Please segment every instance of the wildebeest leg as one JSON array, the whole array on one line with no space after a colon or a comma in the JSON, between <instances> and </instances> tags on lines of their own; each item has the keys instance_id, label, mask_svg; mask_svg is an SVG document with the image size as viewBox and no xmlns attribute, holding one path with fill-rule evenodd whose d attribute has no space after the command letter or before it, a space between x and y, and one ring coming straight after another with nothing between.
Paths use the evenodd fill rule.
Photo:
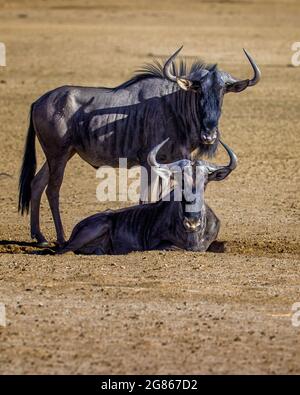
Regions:
<instances>
[{"instance_id":1,"label":"wildebeest leg","mask_svg":"<svg viewBox=\"0 0 300 395\"><path fill-rule=\"evenodd\" d=\"M49 171L48 164L49 163L45 162L42 167L36 175L32 181L31 186L31 237L36 239L39 245L46 246L48 243L40 229L40 206L41 198L42 194L48 183L49 177Z\"/></svg>"},{"instance_id":2,"label":"wildebeest leg","mask_svg":"<svg viewBox=\"0 0 300 395\"><path fill-rule=\"evenodd\" d=\"M161 242L155 249L156 250L175 251L182 251L182 248L180 248L171 243L167 241L165 241Z\"/></svg>"},{"instance_id":3,"label":"wildebeest leg","mask_svg":"<svg viewBox=\"0 0 300 395\"><path fill-rule=\"evenodd\" d=\"M69 153L64 155L59 158L55 157L55 158L48 159L49 171L49 180L46 192L55 225L57 237L57 244L62 246L65 242L65 236L60 214L59 207L59 194L61 186L63 179L65 168L68 161L73 155L75 153Z\"/></svg>"},{"instance_id":4,"label":"wildebeest leg","mask_svg":"<svg viewBox=\"0 0 300 395\"><path fill-rule=\"evenodd\" d=\"M109 250L110 240L110 225L106 219L100 219L96 221L92 221L90 222L88 218L87 220L84 220L75 227L69 240L62 249L58 250L58 254L62 254L71 251L87 254L103 254Z\"/></svg>"}]
</instances>

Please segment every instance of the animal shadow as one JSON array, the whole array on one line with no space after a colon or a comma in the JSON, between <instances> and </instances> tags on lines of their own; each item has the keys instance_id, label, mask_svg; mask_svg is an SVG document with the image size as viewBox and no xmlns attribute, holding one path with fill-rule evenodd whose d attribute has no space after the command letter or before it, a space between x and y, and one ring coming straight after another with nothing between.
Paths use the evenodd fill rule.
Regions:
<instances>
[{"instance_id":1,"label":"animal shadow","mask_svg":"<svg viewBox=\"0 0 300 395\"><path fill-rule=\"evenodd\" d=\"M57 247L55 245L47 247L43 247L39 246L36 242L31 242L12 240L0 240L0 253L21 254L44 255L54 255L56 251Z\"/></svg>"},{"instance_id":2,"label":"animal shadow","mask_svg":"<svg viewBox=\"0 0 300 395\"><path fill-rule=\"evenodd\" d=\"M223 241L214 241L209 247L207 251L207 252L216 253L225 253L226 251L226 243Z\"/></svg>"},{"instance_id":3,"label":"animal shadow","mask_svg":"<svg viewBox=\"0 0 300 395\"><path fill-rule=\"evenodd\" d=\"M31 242L12 240L0 240L0 253L22 254L39 255L55 255L58 249L58 248L55 244L45 247L38 246L37 242ZM213 253L224 253L226 250L225 246L225 242L221 241L214 241L210 246L207 251Z\"/></svg>"}]
</instances>

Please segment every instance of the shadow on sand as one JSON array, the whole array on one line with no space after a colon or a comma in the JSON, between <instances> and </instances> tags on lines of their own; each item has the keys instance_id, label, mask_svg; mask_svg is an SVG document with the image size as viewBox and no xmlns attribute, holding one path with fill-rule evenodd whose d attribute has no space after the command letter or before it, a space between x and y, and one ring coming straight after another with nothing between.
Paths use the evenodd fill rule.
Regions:
<instances>
[{"instance_id":1,"label":"shadow on sand","mask_svg":"<svg viewBox=\"0 0 300 395\"><path fill-rule=\"evenodd\" d=\"M35 242L31 242L11 240L0 240L0 254L19 254L42 255L55 255L58 248L55 244L53 244L44 247L40 246ZM225 253L225 243L221 241L216 241L212 243L207 252L218 253Z\"/></svg>"},{"instance_id":2,"label":"shadow on sand","mask_svg":"<svg viewBox=\"0 0 300 395\"><path fill-rule=\"evenodd\" d=\"M45 255L54 255L57 248L54 244L46 247L42 247L40 246L35 242L31 242L12 240L0 240L0 254L4 253L13 254L22 254Z\"/></svg>"}]
</instances>

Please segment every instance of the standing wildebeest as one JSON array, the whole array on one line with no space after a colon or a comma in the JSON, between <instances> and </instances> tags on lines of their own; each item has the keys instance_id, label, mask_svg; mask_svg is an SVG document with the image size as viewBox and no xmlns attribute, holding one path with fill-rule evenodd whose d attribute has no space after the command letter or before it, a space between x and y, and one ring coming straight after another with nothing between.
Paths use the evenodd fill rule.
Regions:
<instances>
[{"instance_id":1,"label":"standing wildebeest","mask_svg":"<svg viewBox=\"0 0 300 395\"><path fill-rule=\"evenodd\" d=\"M41 196L45 188L55 225L58 244L63 244L65 240L59 209L59 193L63 178L65 167L69 159L77 152L87 162L96 168L103 164L116 166L120 157L128 158L128 165L140 164L147 167L147 153L164 138L171 137L172 143L168 150L163 150L160 160L171 161L177 157L190 158L194 149L211 157L215 151L218 143L218 123L224 94L228 92L239 92L257 83L260 78L260 72L252 57L245 51L254 71L254 77L250 80L237 80L225 72L219 71L216 66L206 66L202 63L196 61L189 70L182 61L178 71L173 62L181 47L167 61L164 65L148 65L141 73L114 89L70 86L63 86L45 94L31 106L30 121L19 184L19 212L28 212L31 201L31 236L41 244L47 243L40 229L39 214ZM36 134L46 157L46 162L35 176L36 165L35 139Z\"/></svg>"},{"instance_id":2,"label":"standing wildebeest","mask_svg":"<svg viewBox=\"0 0 300 395\"><path fill-rule=\"evenodd\" d=\"M167 139L152 150L148 157L149 164L162 176L168 177L172 174L179 173L180 179L179 194L172 190L170 194L170 201L161 200L156 203L135 206L114 211L109 210L86 218L76 225L69 240L63 248L57 252L62 253L73 251L88 254L120 254L129 252L171 248L175 247L195 251L206 251L210 245L217 237L220 225L220 221L204 200L204 194L207 183L213 180L218 181L223 180L236 168L237 158L228 146L220 141L225 148L230 158L230 163L226 166L218 166L202 160L190 160L184 159L168 164L159 164L156 159L157 151L166 143ZM180 197L181 201L176 200L175 196Z\"/></svg>"}]
</instances>

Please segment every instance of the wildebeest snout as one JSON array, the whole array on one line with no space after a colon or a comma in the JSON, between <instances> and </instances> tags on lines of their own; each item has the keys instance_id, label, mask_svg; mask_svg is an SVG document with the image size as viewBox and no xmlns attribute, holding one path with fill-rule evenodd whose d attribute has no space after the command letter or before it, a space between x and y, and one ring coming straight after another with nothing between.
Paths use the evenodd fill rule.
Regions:
<instances>
[{"instance_id":1,"label":"wildebeest snout","mask_svg":"<svg viewBox=\"0 0 300 395\"><path fill-rule=\"evenodd\" d=\"M216 139L218 134L218 130L216 126L215 128L208 130L202 130L201 133L201 139L204 144L212 144L214 143Z\"/></svg>"},{"instance_id":2,"label":"wildebeest snout","mask_svg":"<svg viewBox=\"0 0 300 395\"><path fill-rule=\"evenodd\" d=\"M183 223L186 230L189 231L197 231L200 227L202 223L202 222L201 218L192 218L184 217Z\"/></svg>"}]
</instances>

